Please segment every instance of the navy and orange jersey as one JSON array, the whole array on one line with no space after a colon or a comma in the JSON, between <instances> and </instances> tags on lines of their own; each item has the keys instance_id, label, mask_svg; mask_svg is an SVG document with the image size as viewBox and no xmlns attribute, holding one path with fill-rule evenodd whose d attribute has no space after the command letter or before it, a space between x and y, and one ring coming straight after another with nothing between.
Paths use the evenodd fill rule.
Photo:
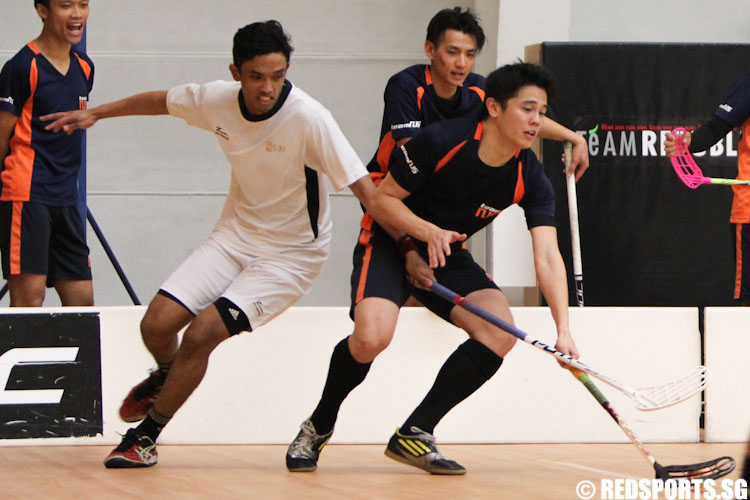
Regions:
<instances>
[{"instance_id":1,"label":"navy and orange jersey","mask_svg":"<svg viewBox=\"0 0 750 500\"><path fill-rule=\"evenodd\" d=\"M377 185L387 173L389 161L396 142L401 139L415 137L423 127L448 119L477 116L484 100L484 78L480 75L470 73L454 98L449 100L439 98L434 89L429 65L420 64L409 67L393 75L389 80L384 93L385 104L378 149L366 168Z\"/></svg>"},{"instance_id":2,"label":"navy and orange jersey","mask_svg":"<svg viewBox=\"0 0 750 500\"><path fill-rule=\"evenodd\" d=\"M0 75L0 110L15 114L18 118L10 142L10 153L5 157L0 175L0 201L32 201L54 206L74 205L78 199L78 188L77 177L83 161L82 143L84 131L79 129L70 135L43 130L47 123L41 121L40 116L56 112L85 109L94 80L94 66L91 60L83 53L71 49L69 70L63 76L39 51L33 43L29 43L4 65Z\"/></svg>"},{"instance_id":3,"label":"navy and orange jersey","mask_svg":"<svg viewBox=\"0 0 750 500\"><path fill-rule=\"evenodd\" d=\"M513 204L523 207L528 227L555 225L554 192L541 163L530 149L519 150L504 166L488 166L479 158L478 151L484 123L469 119L456 119L431 125L397 151L389 171L395 181L410 194L403 201L414 214L444 229L456 231L470 236L490 223L505 209Z\"/></svg>"},{"instance_id":4,"label":"navy and orange jersey","mask_svg":"<svg viewBox=\"0 0 750 500\"><path fill-rule=\"evenodd\" d=\"M750 179L750 75L746 75L737 81L726 98L716 109L715 115L735 127L741 127L741 137L738 149L738 179ZM734 196L730 219L731 223L745 224L750 223L750 192L743 186L734 186Z\"/></svg>"}]
</instances>

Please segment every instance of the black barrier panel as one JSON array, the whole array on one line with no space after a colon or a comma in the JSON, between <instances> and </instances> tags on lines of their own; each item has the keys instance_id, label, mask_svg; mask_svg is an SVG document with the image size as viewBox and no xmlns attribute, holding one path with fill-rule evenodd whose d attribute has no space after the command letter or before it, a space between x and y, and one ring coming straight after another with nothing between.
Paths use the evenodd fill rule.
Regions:
<instances>
[{"instance_id":1,"label":"black barrier panel","mask_svg":"<svg viewBox=\"0 0 750 500\"><path fill-rule=\"evenodd\" d=\"M0 438L10 439L94 436L103 432L101 367L99 318L97 313L65 313L61 314L0 314Z\"/></svg>"},{"instance_id":2,"label":"black barrier panel","mask_svg":"<svg viewBox=\"0 0 750 500\"><path fill-rule=\"evenodd\" d=\"M544 43L541 48L542 63L557 77L558 87L549 114L561 123L583 134L589 144L591 166L577 186L586 305L659 306L734 305L734 255L729 221L732 192L727 186L704 186L692 191L680 181L662 150L662 133L679 125L689 129L710 118L735 81L750 69L750 45L704 44L626 44ZM561 250L572 277L570 234L566 190L561 160L562 145L545 140L542 151L547 173L557 193L557 225ZM726 138L710 154L695 159L707 176L732 178L736 176L738 132ZM572 278L570 282L570 304L576 304Z\"/></svg>"}]
</instances>

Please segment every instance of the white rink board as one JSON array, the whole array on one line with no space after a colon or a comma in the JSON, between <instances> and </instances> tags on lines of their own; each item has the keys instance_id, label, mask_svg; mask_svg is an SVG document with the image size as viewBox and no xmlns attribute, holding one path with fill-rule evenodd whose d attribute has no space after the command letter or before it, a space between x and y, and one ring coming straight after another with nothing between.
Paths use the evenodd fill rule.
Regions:
<instances>
[{"instance_id":1,"label":"white rink board","mask_svg":"<svg viewBox=\"0 0 750 500\"><path fill-rule=\"evenodd\" d=\"M352 330L346 308L294 307L257 331L227 340L213 353L205 380L165 430L159 440L165 444L204 444L287 443L295 436L299 425L312 411L322 391L333 346ZM626 442L625 435L586 390L549 355L519 341L494 378L445 417L435 430L440 443ZM332 443L384 443L427 392L445 358L466 338L464 333L421 308L406 308L402 312L393 344L376 360L365 382L349 396L342 408ZM572 330L585 363L633 387L661 384L691 371L700 361L697 308L598 308L570 309ZM153 364L141 342L137 327L146 307L95 308L101 313L104 435L93 438L3 440L2 445L45 444L90 444L117 443L128 427L116 414L122 398ZM598 383L615 408L643 440L654 442L693 442L699 439L699 397L658 412L639 412L619 391ZM552 346L556 335L548 308L513 308L518 327Z\"/></svg>"},{"instance_id":2,"label":"white rink board","mask_svg":"<svg viewBox=\"0 0 750 500\"><path fill-rule=\"evenodd\" d=\"M705 364L712 370L713 378L705 393L706 399L705 440L711 442L742 442L747 440L750 433L750 364L747 359L750 348L750 308L738 307L716 307L705 309Z\"/></svg>"}]
</instances>

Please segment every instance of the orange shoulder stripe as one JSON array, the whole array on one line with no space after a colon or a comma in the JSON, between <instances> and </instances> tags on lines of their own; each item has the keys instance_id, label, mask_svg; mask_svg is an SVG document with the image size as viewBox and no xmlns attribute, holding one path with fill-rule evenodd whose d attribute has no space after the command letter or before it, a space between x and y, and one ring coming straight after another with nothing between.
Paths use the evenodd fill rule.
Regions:
<instances>
[{"instance_id":1,"label":"orange shoulder stripe","mask_svg":"<svg viewBox=\"0 0 750 500\"><path fill-rule=\"evenodd\" d=\"M479 122L475 131L474 138L476 140L480 140L482 136L483 132L483 122Z\"/></svg>"},{"instance_id":2,"label":"orange shoulder stripe","mask_svg":"<svg viewBox=\"0 0 750 500\"><path fill-rule=\"evenodd\" d=\"M89 63L76 54L74 53L80 65L84 72L86 79L88 80L90 79L91 71L92 67L88 64Z\"/></svg>"},{"instance_id":3,"label":"orange shoulder stripe","mask_svg":"<svg viewBox=\"0 0 750 500\"><path fill-rule=\"evenodd\" d=\"M472 90L477 93L481 100L482 101L484 102L485 98L485 91L482 89L476 86L469 87L470 90Z\"/></svg>"},{"instance_id":4,"label":"orange shoulder stripe","mask_svg":"<svg viewBox=\"0 0 750 500\"><path fill-rule=\"evenodd\" d=\"M435 168L434 172L437 172L439 170L449 162L461 148L465 145L467 141L465 140L459 144L449 151L438 163Z\"/></svg>"},{"instance_id":5,"label":"orange shoulder stripe","mask_svg":"<svg viewBox=\"0 0 750 500\"><path fill-rule=\"evenodd\" d=\"M523 197L525 190L524 181L522 171L522 163L520 160L518 163L518 176L513 199L513 204L519 203Z\"/></svg>"}]
</instances>

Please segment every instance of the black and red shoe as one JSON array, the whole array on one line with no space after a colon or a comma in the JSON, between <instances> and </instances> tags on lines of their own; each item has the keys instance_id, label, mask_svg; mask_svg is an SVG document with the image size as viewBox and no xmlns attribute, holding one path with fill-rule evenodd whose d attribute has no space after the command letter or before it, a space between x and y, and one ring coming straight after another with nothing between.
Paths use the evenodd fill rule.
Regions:
<instances>
[{"instance_id":1,"label":"black and red shoe","mask_svg":"<svg viewBox=\"0 0 750 500\"><path fill-rule=\"evenodd\" d=\"M119 410L119 414L121 419L126 422L136 422L144 419L148 410L153 404L161 389L166 379L166 373L158 369L150 372L148 377L131 389L131 390L123 401Z\"/></svg>"},{"instance_id":2,"label":"black and red shoe","mask_svg":"<svg viewBox=\"0 0 750 500\"><path fill-rule=\"evenodd\" d=\"M157 464L158 458L156 447L152 439L149 436L141 435L136 429L130 428L124 436L119 446L112 451L104 461L105 468L131 468L150 467Z\"/></svg>"}]
</instances>

